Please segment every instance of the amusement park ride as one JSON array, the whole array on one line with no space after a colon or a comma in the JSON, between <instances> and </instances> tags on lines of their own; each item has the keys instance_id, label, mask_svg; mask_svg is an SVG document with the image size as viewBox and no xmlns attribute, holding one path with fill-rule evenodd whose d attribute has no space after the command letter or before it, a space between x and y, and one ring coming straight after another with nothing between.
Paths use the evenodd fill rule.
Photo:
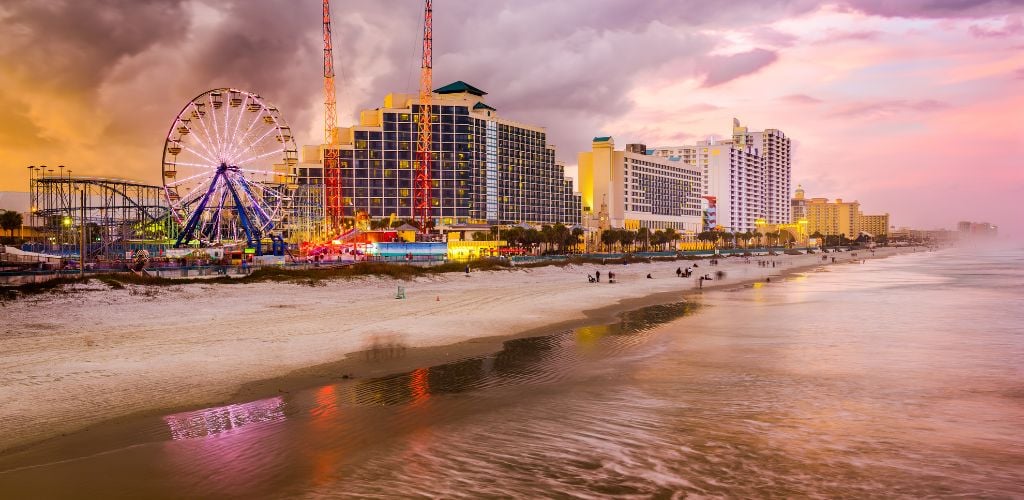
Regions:
<instances>
[{"instance_id":1,"label":"amusement park ride","mask_svg":"<svg viewBox=\"0 0 1024 500\"><path fill-rule=\"evenodd\" d=\"M293 209L293 200L297 196L292 169L298 162L297 150L290 130L277 108L267 103L257 94L237 89L221 88L204 92L187 103L175 119L168 133L163 154L163 184L171 214L181 227L174 246L179 247L198 241L200 245L225 245L243 243L261 253L263 239L271 238L276 249L287 227L301 226L293 220L303 216ZM323 0L322 8L324 113L323 182L323 244L348 238L352 232L344 229L345 206L337 121L336 91L329 0ZM417 154L413 207L420 232L428 232L432 224L432 0L425 0L423 25ZM284 223L291 216L291 224Z\"/></svg>"},{"instance_id":2,"label":"amusement park ride","mask_svg":"<svg viewBox=\"0 0 1024 500\"><path fill-rule=\"evenodd\" d=\"M259 95L239 89L220 88L203 92L185 105L172 123L165 142L162 165L163 186L171 214L181 228L175 243L177 248L196 240L203 245L223 245L244 242L261 254L264 237L281 244L280 226L292 203L287 171L298 162L297 151L290 129L276 107L265 102Z\"/></svg>"},{"instance_id":3,"label":"amusement park ride","mask_svg":"<svg viewBox=\"0 0 1024 500\"><path fill-rule=\"evenodd\" d=\"M419 102L420 109L417 146L417 170L415 180L415 197L414 201L415 215L421 232L428 232L431 221L432 201L432 180L431 176L432 158L432 24L432 0L425 0L423 32Z\"/></svg>"},{"instance_id":4,"label":"amusement park ride","mask_svg":"<svg viewBox=\"0 0 1024 500\"><path fill-rule=\"evenodd\" d=\"M127 180L71 176L61 165L57 173L45 166L30 167L31 214L48 247L57 247L62 254L81 253L84 260L95 257L121 259L144 251L153 256L186 255L192 249L221 249L207 254L262 255L269 248L282 259L290 244L298 245L299 255L339 259L358 258L376 244L444 245L423 235L433 230L432 59L432 0L424 0L421 63L412 210L415 227L407 225L394 229L374 230L367 212L346 204L342 175L329 0L322 1L324 117L323 182L298 183L298 150L291 131L278 108L256 93L236 88L216 88L200 93L181 108L168 129L162 152L160 185L146 185ZM396 221L394 213L385 226L391 229Z\"/></svg>"},{"instance_id":5,"label":"amusement park ride","mask_svg":"<svg viewBox=\"0 0 1024 500\"><path fill-rule=\"evenodd\" d=\"M163 253L162 247L222 247L262 255L269 242L275 255L284 255L287 239L304 247L345 247L351 252L372 241L392 241L395 231L371 236L369 214L350 206L354 227L346 227L344 190L341 165L329 0L323 0L322 22L324 51L323 72L324 106L323 184L298 185L298 151L291 130L278 109L256 93L234 88L216 88L204 92L185 103L170 125L162 152L161 185L146 185L119 179L76 177L44 167L30 167L32 216L53 246L66 247L71 240L89 243L88 255L122 255L144 248ZM412 207L418 233L428 233L433 226L432 173L432 0L424 0L418 127ZM91 235L73 238L73 231Z\"/></svg>"},{"instance_id":6,"label":"amusement park ride","mask_svg":"<svg viewBox=\"0 0 1024 500\"><path fill-rule=\"evenodd\" d=\"M325 100L324 105L324 142L325 146L323 150L325 220L327 234L331 235L338 234L341 229L344 212L343 207L344 203L337 132L336 92L330 20L329 0L323 0L323 36L324 50L323 71Z\"/></svg>"}]
</instances>

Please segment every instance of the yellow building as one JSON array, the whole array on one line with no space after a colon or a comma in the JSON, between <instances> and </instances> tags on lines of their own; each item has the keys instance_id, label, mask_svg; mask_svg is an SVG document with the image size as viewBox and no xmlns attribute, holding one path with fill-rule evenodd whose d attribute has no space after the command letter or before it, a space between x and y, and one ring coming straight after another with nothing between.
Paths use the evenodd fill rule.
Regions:
<instances>
[{"instance_id":1,"label":"yellow building","mask_svg":"<svg viewBox=\"0 0 1024 500\"><path fill-rule=\"evenodd\" d=\"M808 234L820 233L825 236L834 235L843 235L848 238L855 239L863 232L874 237L888 235L889 231L889 214L873 215L866 215L861 212L859 201L845 202L841 199L837 199L833 202L829 202L827 198L817 198L805 199L801 196L799 200L805 208L806 212ZM798 200L794 197L794 203Z\"/></svg>"},{"instance_id":2,"label":"yellow building","mask_svg":"<svg viewBox=\"0 0 1024 500\"><path fill-rule=\"evenodd\" d=\"M811 198L806 202L807 220L807 230L809 234L819 233L826 236L831 235L843 235L849 238L856 238L858 231L857 220L860 206L858 201L844 202L841 198L830 203L827 198Z\"/></svg>"},{"instance_id":3,"label":"yellow building","mask_svg":"<svg viewBox=\"0 0 1024 500\"><path fill-rule=\"evenodd\" d=\"M868 215L858 214L858 233L867 233L874 237L888 235L889 231L889 213L878 215Z\"/></svg>"},{"instance_id":4,"label":"yellow building","mask_svg":"<svg viewBox=\"0 0 1024 500\"><path fill-rule=\"evenodd\" d=\"M499 256L501 248L507 246L507 241L503 240L477 241L456 240L447 242L449 259L460 261Z\"/></svg>"}]
</instances>

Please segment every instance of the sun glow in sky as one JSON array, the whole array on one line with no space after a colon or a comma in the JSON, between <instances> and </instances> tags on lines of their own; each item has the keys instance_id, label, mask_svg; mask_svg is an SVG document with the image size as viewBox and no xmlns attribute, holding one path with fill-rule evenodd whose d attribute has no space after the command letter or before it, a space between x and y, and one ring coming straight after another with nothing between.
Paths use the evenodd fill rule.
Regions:
<instances>
[{"instance_id":1,"label":"sun glow in sky","mask_svg":"<svg viewBox=\"0 0 1024 500\"><path fill-rule=\"evenodd\" d=\"M488 101L506 118L546 126L560 158L570 165L595 135L613 135L619 144L680 145L713 135L728 137L733 116L753 129L778 128L794 139L793 177L811 196L860 200L865 213L890 212L893 225L923 228L951 227L959 220L990 221L1017 235L1024 234L1018 202L1024 195L1024 4L1015 1L851 0L822 4L800 0L736 1L724 7L701 2L607 0L525 1L435 0L435 86L462 79L489 92ZM279 106L302 145L322 136L321 60L319 2L164 0L74 2L14 0L0 6L5 35L0 50L0 190L27 190L27 165L67 165L78 174L117 176L159 183L163 138L178 109L192 96L222 85L256 91ZM420 3L334 0L336 63L339 69L339 122L351 125L357 109L379 106L387 91L414 91L417 84Z\"/></svg>"}]
</instances>

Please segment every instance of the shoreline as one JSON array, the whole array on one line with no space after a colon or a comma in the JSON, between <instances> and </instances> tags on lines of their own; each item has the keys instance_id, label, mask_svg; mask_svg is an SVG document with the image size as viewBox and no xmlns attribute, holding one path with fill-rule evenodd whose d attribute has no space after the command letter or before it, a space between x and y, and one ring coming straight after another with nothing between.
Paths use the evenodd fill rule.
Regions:
<instances>
[{"instance_id":1,"label":"shoreline","mask_svg":"<svg viewBox=\"0 0 1024 500\"><path fill-rule=\"evenodd\" d=\"M344 381L349 378L362 379L391 375L424 366L431 366L497 352L505 341L553 333L580 326L613 322L624 312L648 306L695 299L705 291L744 288L765 280L764 276L779 277L781 282L785 277L833 265L820 260L821 254L797 256L779 256L763 259L785 262L780 268L763 268L741 262L739 258L722 259L723 266L707 266L707 260L628 265L630 278L653 269L670 270L697 262L703 264L695 274L713 273L719 270L735 272L745 267L764 272L746 273L739 280L728 277L722 282L713 281L702 290L695 289L694 279L662 278L654 281L677 283L671 290L657 291L636 296L620 293L614 301L589 308L577 308L552 317L531 328L508 328L491 335L476 335L450 342L402 348L403 355L381 360L370 360L366 349L351 350L332 360L301 366L267 377L225 381L219 386L231 385L231 390L222 390L223 397L198 397L167 405L153 399L147 407L95 417L75 426L73 421L61 421L47 432L35 432L33 438L11 439L0 443L0 457L9 458L43 445L81 435L90 431L116 427L121 423L134 422L160 415L248 401L309 388L319 385ZM890 249L875 256L867 255L852 258L849 253L836 254L837 264L910 253L903 249ZM586 269L561 270L560 274L577 277L594 268L615 269L617 265L579 266ZM396 280L355 280L378 285L394 285ZM584 281L582 287L616 287L620 285L588 284ZM491 271L480 275L500 275L509 271ZM57 412L69 412L74 408L56 408ZM3 408L0 417L5 417L9 409ZM302 285L288 285L301 291ZM416 279L405 286L422 282ZM6 435L18 434L16 428ZM125 389L110 386L113 391ZM345 285L349 281L331 283ZM642 267L640 273L631 272Z\"/></svg>"}]
</instances>

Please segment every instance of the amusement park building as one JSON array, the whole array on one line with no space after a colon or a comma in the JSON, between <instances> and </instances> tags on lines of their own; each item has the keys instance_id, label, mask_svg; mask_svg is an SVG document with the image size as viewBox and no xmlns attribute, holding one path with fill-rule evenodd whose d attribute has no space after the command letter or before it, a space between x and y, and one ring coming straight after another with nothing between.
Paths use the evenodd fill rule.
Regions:
<instances>
[{"instance_id":1,"label":"amusement park building","mask_svg":"<svg viewBox=\"0 0 1024 500\"><path fill-rule=\"evenodd\" d=\"M555 163L555 148L548 143L545 128L515 122L499 117L495 109L484 102L485 92L461 81L434 90L432 111L433 117L432 215L437 226L471 223L502 224L528 223L539 224L578 224L581 217L581 201L562 165ZM417 95L387 94L381 108L362 111L358 125L337 129L341 161L343 212L348 218L363 210L373 218L412 218L419 105ZM323 186L323 146L307 146L295 171L299 185Z\"/></svg>"}]
</instances>

